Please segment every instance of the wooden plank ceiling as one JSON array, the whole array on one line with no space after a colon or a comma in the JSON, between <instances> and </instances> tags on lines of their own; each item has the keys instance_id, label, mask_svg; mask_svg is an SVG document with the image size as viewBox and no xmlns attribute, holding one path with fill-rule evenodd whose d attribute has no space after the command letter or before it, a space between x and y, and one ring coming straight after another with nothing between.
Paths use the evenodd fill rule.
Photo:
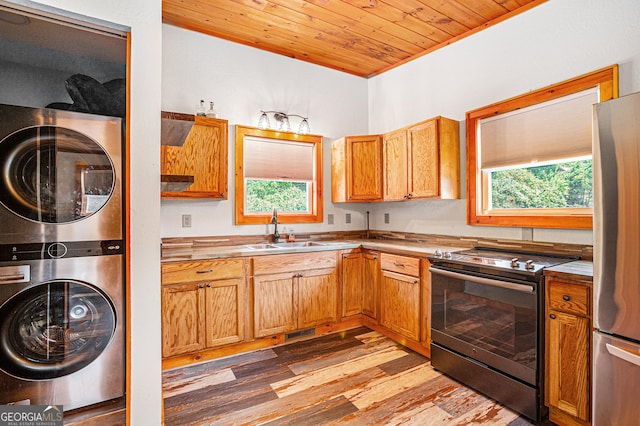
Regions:
<instances>
[{"instance_id":1,"label":"wooden plank ceiling","mask_svg":"<svg viewBox=\"0 0 640 426\"><path fill-rule=\"evenodd\" d=\"M367 78L391 69L539 5L547 0L163 0L163 22L297 59Z\"/></svg>"}]
</instances>

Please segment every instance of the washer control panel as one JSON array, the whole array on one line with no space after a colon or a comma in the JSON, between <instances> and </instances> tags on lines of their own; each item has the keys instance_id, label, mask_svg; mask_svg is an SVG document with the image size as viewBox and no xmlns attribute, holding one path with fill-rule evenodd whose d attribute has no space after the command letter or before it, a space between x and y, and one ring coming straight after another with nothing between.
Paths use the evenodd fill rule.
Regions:
<instances>
[{"instance_id":1,"label":"washer control panel","mask_svg":"<svg viewBox=\"0 0 640 426\"><path fill-rule=\"evenodd\" d=\"M0 245L0 262L5 261L15 261L45 259L56 259L74 257L99 256L120 254L124 254L124 244L122 240L103 240L101 241L88 241L35 243L13 244L6 244Z\"/></svg>"}]
</instances>

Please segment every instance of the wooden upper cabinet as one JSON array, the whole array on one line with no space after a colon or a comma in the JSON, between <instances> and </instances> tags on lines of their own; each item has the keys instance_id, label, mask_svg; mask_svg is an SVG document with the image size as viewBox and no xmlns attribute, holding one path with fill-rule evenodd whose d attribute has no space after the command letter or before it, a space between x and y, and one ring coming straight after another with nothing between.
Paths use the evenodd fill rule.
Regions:
<instances>
[{"instance_id":1,"label":"wooden upper cabinet","mask_svg":"<svg viewBox=\"0 0 640 426\"><path fill-rule=\"evenodd\" d=\"M416 124L380 135L358 136L345 137L332 142L332 202L342 202L399 201L409 199L460 199L460 153L459 122L443 117L436 117Z\"/></svg>"},{"instance_id":2,"label":"wooden upper cabinet","mask_svg":"<svg viewBox=\"0 0 640 426\"><path fill-rule=\"evenodd\" d=\"M426 199L430 198L447 199L456 199L460 197L460 169L459 122L442 117L436 117L383 135L383 168L384 190L383 197L384 201L395 201L407 199Z\"/></svg>"},{"instance_id":3,"label":"wooden upper cabinet","mask_svg":"<svg viewBox=\"0 0 640 426\"><path fill-rule=\"evenodd\" d=\"M369 135L365 136L350 136L339 139L332 143L332 202L366 202L382 200L382 137L378 135Z\"/></svg>"},{"instance_id":4,"label":"wooden upper cabinet","mask_svg":"<svg viewBox=\"0 0 640 426\"><path fill-rule=\"evenodd\" d=\"M409 192L407 175L408 165L408 156L407 143L408 137L406 129L401 129L387 133L383 135L383 199L387 201L394 201L406 199Z\"/></svg>"},{"instance_id":5,"label":"wooden upper cabinet","mask_svg":"<svg viewBox=\"0 0 640 426\"><path fill-rule=\"evenodd\" d=\"M166 198L206 198L227 199L228 193L228 124L227 120L197 116L193 125L182 145L161 145L161 174L171 176L193 176L194 181L186 190L179 192L162 192L161 197ZM163 117L167 114L173 113L163 113Z\"/></svg>"}]
</instances>

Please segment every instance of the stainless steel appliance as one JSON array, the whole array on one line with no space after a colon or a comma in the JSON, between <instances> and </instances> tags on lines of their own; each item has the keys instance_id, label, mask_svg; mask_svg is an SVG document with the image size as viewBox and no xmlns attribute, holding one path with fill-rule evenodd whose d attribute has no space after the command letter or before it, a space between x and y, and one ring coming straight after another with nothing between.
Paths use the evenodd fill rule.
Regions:
<instances>
[{"instance_id":1,"label":"stainless steel appliance","mask_svg":"<svg viewBox=\"0 0 640 426\"><path fill-rule=\"evenodd\" d=\"M567 262L572 258L483 248L478 248L452 253L439 251L430 257L432 290L431 320L432 328L431 360L433 367L496 400L535 421L541 420L545 413L543 391L543 310L544 293L542 271L546 267Z\"/></svg>"},{"instance_id":2,"label":"stainless steel appliance","mask_svg":"<svg viewBox=\"0 0 640 426\"><path fill-rule=\"evenodd\" d=\"M0 243L7 244L65 241L93 241L122 239L121 171L122 133L122 123L120 118L94 115L50 109L0 105Z\"/></svg>"},{"instance_id":3,"label":"stainless steel appliance","mask_svg":"<svg viewBox=\"0 0 640 426\"><path fill-rule=\"evenodd\" d=\"M68 410L124 396L124 370L123 250L121 241L115 241L0 245L0 404L23 403L50 405L62 405ZM18 260L6 261L7 257Z\"/></svg>"},{"instance_id":4,"label":"stainless steel appliance","mask_svg":"<svg viewBox=\"0 0 640 426\"><path fill-rule=\"evenodd\" d=\"M122 161L122 120L118 118L49 109L0 105L0 404L27 401L33 404L63 405L65 410L86 406L124 395L124 304L122 295L124 286L123 249L123 214L121 196Z\"/></svg>"},{"instance_id":5,"label":"stainless steel appliance","mask_svg":"<svg viewBox=\"0 0 640 426\"><path fill-rule=\"evenodd\" d=\"M593 293L594 321L592 374L593 378L593 426L638 424L640 417L640 406L637 401L637 387L640 382L640 92L595 105L593 164L594 188L594 280Z\"/></svg>"}]
</instances>

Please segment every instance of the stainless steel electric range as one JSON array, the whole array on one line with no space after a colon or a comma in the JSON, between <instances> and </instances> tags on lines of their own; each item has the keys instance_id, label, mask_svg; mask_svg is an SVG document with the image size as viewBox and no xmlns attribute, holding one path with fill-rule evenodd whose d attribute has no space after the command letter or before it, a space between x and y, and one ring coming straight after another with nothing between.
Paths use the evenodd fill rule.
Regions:
<instances>
[{"instance_id":1,"label":"stainless steel electric range","mask_svg":"<svg viewBox=\"0 0 640 426\"><path fill-rule=\"evenodd\" d=\"M476 248L452 253L439 251L430 257L432 280L432 342L431 346L432 364L435 368L537 422L544 418L544 339L542 333L544 329L544 282L542 273L544 268L571 261L575 258L515 251L505 251L492 248Z\"/></svg>"}]
</instances>

